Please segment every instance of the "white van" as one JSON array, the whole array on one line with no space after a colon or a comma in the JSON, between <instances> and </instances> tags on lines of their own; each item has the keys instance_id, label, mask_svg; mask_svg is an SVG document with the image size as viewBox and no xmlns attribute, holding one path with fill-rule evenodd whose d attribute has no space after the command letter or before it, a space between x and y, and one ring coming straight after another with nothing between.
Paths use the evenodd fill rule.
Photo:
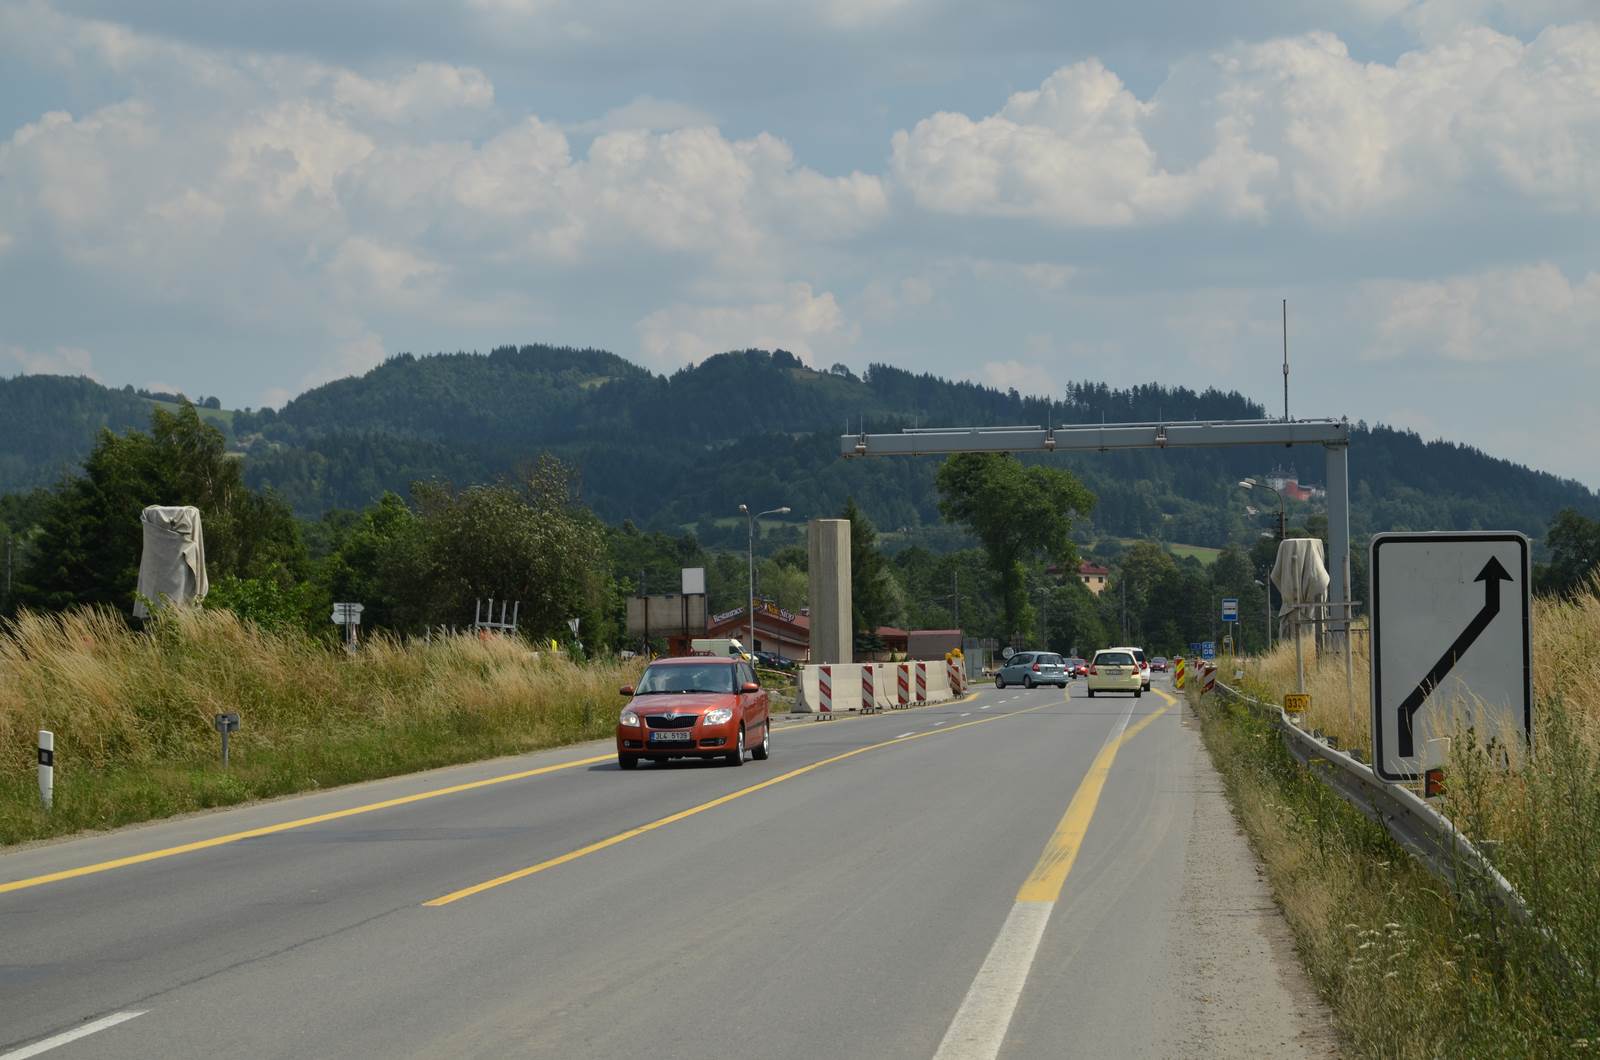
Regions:
<instances>
[{"instance_id":1,"label":"white van","mask_svg":"<svg viewBox=\"0 0 1600 1060\"><path fill-rule=\"evenodd\" d=\"M690 651L698 653L702 652L719 656L725 656L749 660L751 657L737 638L698 638L690 640Z\"/></svg>"}]
</instances>

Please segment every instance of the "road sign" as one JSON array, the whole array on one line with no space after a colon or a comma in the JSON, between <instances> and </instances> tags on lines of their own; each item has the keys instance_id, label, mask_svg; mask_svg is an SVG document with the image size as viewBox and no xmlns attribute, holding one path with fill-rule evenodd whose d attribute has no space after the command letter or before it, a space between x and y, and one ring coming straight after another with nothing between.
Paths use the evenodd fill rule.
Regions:
<instances>
[{"instance_id":1,"label":"road sign","mask_svg":"<svg viewBox=\"0 0 1600 1060\"><path fill-rule=\"evenodd\" d=\"M1238 610L1239 602L1237 598L1223 598L1221 602L1221 617L1223 622L1238 622Z\"/></svg>"},{"instance_id":2,"label":"road sign","mask_svg":"<svg viewBox=\"0 0 1600 1060\"><path fill-rule=\"evenodd\" d=\"M1285 693L1283 709L1286 714L1302 715L1308 711L1311 703L1311 697L1309 693Z\"/></svg>"},{"instance_id":3,"label":"road sign","mask_svg":"<svg viewBox=\"0 0 1600 1060\"><path fill-rule=\"evenodd\" d=\"M330 620L337 625L361 625L362 603L346 602L335 602Z\"/></svg>"},{"instance_id":4,"label":"road sign","mask_svg":"<svg viewBox=\"0 0 1600 1060\"><path fill-rule=\"evenodd\" d=\"M1199 645L1200 656L1205 659L1214 659L1216 655L1215 643L1211 641L1205 641Z\"/></svg>"},{"instance_id":5,"label":"road sign","mask_svg":"<svg viewBox=\"0 0 1600 1060\"><path fill-rule=\"evenodd\" d=\"M1532 710L1529 563L1529 539L1515 531L1478 533L1380 534L1371 544L1372 699L1375 772L1386 781L1413 781L1422 775L1421 752L1429 739L1454 735L1456 729L1472 728L1481 741L1522 742L1532 737Z\"/></svg>"}]
</instances>

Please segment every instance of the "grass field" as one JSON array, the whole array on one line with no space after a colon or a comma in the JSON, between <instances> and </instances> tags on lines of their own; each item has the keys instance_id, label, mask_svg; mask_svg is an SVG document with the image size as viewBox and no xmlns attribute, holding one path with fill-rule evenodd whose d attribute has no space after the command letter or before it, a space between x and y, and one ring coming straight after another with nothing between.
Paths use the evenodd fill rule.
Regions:
<instances>
[{"instance_id":1,"label":"grass field","mask_svg":"<svg viewBox=\"0 0 1600 1060\"><path fill-rule=\"evenodd\" d=\"M231 433L236 410L203 408L196 406L196 412L202 420L221 426L225 431ZM175 403L151 399L147 399L151 405L172 413L180 412L181 406Z\"/></svg>"},{"instance_id":2,"label":"grass field","mask_svg":"<svg viewBox=\"0 0 1600 1060\"><path fill-rule=\"evenodd\" d=\"M24 615L0 631L0 844L108 827L184 812L607 736L620 706L617 688L636 679L642 663L574 664L563 657L536 659L520 641L456 636L421 643L374 636L353 656L296 633L267 633L223 610L171 612L146 632L134 633L113 613L85 610L50 616ZM39 728L56 734L56 808L47 815L38 804L33 750ZM221 770L213 714L237 711L241 716L227 773Z\"/></svg>"},{"instance_id":3,"label":"grass field","mask_svg":"<svg viewBox=\"0 0 1600 1060\"><path fill-rule=\"evenodd\" d=\"M1202 707L1204 736L1228 786L1237 813L1265 864L1309 971L1333 1009L1353 1054L1384 1057L1579 1056L1600 1051L1600 598L1536 602L1533 615L1536 710L1534 754L1506 757L1506 748L1471 733L1458 734L1446 772L1448 791L1438 807L1492 857L1533 909L1538 927L1521 927L1473 893L1454 893L1286 754L1275 732L1242 709L1213 704ZM1308 663L1307 685L1314 699L1304 724L1335 736L1370 760L1366 643L1358 638L1354 695L1347 698L1343 665ZM1268 658L1246 663L1245 690L1275 701L1294 685L1293 647L1284 645Z\"/></svg>"}]
</instances>

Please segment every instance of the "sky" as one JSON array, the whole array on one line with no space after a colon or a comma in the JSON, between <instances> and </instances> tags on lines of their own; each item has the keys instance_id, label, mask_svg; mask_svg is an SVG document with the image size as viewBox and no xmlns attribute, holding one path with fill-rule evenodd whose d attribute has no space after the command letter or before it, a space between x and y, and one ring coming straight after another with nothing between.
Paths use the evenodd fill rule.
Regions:
<instances>
[{"instance_id":1,"label":"sky","mask_svg":"<svg viewBox=\"0 0 1600 1060\"><path fill-rule=\"evenodd\" d=\"M308 387L370 369L389 356L536 342L603 347L662 373L729 349L784 347L819 367L884 363L1043 395L1078 380L1222 387L1282 410L1280 299L1288 299L1292 416L1346 416L1447 438L1600 487L1600 58L1600 0L987 0L702 0L677 4L582 0L0 0L0 376L48 371L221 398L228 407L279 405Z\"/></svg>"}]
</instances>

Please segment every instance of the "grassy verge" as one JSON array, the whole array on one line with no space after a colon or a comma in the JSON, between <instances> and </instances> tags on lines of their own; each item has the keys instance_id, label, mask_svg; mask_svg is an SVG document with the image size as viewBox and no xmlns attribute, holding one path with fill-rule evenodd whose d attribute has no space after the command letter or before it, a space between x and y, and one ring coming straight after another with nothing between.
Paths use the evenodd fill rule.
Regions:
<instances>
[{"instance_id":1,"label":"grassy verge","mask_svg":"<svg viewBox=\"0 0 1600 1060\"><path fill-rule=\"evenodd\" d=\"M144 633L130 633L114 614L82 610L55 616L24 615L0 633L0 844L119 825L200 809L608 736L620 701L616 689L635 680L642 664L575 664L564 659L535 659L519 641L449 637L423 643L374 638L352 656L296 634L267 633L221 610L172 614ZM56 733L55 807L48 815L39 806L33 758L36 731L44 727ZM239 711L242 728L231 738L231 769L221 771L214 713Z\"/></svg>"},{"instance_id":2,"label":"grassy verge","mask_svg":"<svg viewBox=\"0 0 1600 1060\"><path fill-rule=\"evenodd\" d=\"M1600 1053L1600 742L1600 688L1594 657L1600 650L1600 600L1565 603L1540 601L1535 612L1536 753L1507 768L1504 748L1465 732L1457 737L1447 773L1451 790L1438 807L1485 849L1528 901L1540 927L1521 927L1472 894L1454 894L1289 756L1272 727L1240 708L1209 702L1200 707L1205 739L1296 936L1307 969L1332 1008L1353 1054L1375 1056L1561 1056ZM1314 706L1306 722L1369 754L1365 660L1358 655L1354 697L1346 700L1344 667L1307 665ZM1245 691L1270 701L1294 685L1293 647L1246 666Z\"/></svg>"}]
</instances>

